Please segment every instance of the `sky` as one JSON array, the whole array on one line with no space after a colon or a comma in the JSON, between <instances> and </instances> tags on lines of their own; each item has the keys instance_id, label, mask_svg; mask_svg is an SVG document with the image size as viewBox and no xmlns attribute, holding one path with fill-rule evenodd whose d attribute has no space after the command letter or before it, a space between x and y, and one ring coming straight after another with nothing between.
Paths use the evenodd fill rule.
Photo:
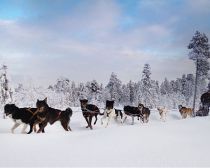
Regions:
<instances>
[{"instance_id":1,"label":"sky","mask_svg":"<svg viewBox=\"0 0 210 168\"><path fill-rule=\"evenodd\" d=\"M58 77L66 77L73 81L80 82L90 81L94 79L102 83L107 84L112 72L115 72L123 83L130 81L128 80L137 81L141 79L143 67L145 63L150 63L153 79L161 81L166 77L169 79L175 79L182 76L183 73L194 73L194 63L188 59L188 55L189 51L187 47L196 30L200 31L210 37L210 0L102 0L0 0L0 63L8 65L8 72L12 82L17 83L32 84L47 86L54 83Z\"/></svg>"}]
</instances>

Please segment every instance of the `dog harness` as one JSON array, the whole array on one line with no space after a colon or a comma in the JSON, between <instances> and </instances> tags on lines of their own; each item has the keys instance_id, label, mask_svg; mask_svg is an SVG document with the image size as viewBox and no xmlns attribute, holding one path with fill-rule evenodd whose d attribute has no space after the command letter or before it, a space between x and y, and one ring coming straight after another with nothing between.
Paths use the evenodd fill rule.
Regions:
<instances>
[{"instance_id":1,"label":"dog harness","mask_svg":"<svg viewBox=\"0 0 210 168\"><path fill-rule=\"evenodd\" d=\"M54 121L58 120L59 116L60 118L61 112L60 110L58 113L58 114L57 118L53 121L56 122Z\"/></svg>"},{"instance_id":2,"label":"dog harness","mask_svg":"<svg viewBox=\"0 0 210 168\"><path fill-rule=\"evenodd\" d=\"M99 112L95 110L95 111L90 110L86 108L82 108L82 112L97 113L99 113Z\"/></svg>"}]
</instances>

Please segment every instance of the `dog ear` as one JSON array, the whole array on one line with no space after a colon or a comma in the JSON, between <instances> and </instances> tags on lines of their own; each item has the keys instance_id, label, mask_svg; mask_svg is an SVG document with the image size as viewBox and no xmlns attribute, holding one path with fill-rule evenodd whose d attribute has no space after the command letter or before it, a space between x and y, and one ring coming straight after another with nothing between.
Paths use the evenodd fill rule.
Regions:
<instances>
[{"instance_id":1,"label":"dog ear","mask_svg":"<svg viewBox=\"0 0 210 168\"><path fill-rule=\"evenodd\" d=\"M47 96L44 100L47 104Z\"/></svg>"}]
</instances>

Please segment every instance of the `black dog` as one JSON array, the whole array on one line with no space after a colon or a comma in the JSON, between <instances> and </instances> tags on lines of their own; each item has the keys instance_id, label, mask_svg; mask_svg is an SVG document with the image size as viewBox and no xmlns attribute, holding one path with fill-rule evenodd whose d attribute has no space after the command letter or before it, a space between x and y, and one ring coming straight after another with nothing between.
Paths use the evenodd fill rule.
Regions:
<instances>
[{"instance_id":1,"label":"black dog","mask_svg":"<svg viewBox=\"0 0 210 168\"><path fill-rule=\"evenodd\" d=\"M208 116L209 114L210 100L210 91L207 92L202 94L200 100L201 98L201 102L202 104L198 111L196 112L196 116Z\"/></svg>"},{"instance_id":2,"label":"black dog","mask_svg":"<svg viewBox=\"0 0 210 168\"><path fill-rule=\"evenodd\" d=\"M38 131L39 134L46 126L48 122L52 125L53 124L57 121L61 121L60 122L63 128L67 131L71 131L71 129L69 125L70 121L70 117L71 117L73 112L72 112L71 108L68 108L64 111L57 109L52 108L48 106L47 102L47 98L43 99L45 100L37 100L36 105L37 107L39 112L37 116L38 119L41 120L41 127ZM40 122L35 119L34 118L34 123ZM31 127L30 128L31 130Z\"/></svg>"},{"instance_id":3,"label":"black dog","mask_svg":"<svg viewBox=\"0 0 210 168\"><path fill-rule=\"evenodd\" d=\"M25 131L27 127L27 124L32 125L32 132L33 130L33 123L32 118L36 119L37 121L36 115L37 117L38 109L36 108L19 108L14 104L6 104L4 107L4 111L5 115L10 117L15 123L11 130L13 134L14 132L14 131L19 125L24 124L24 126L21 132L23 133L27 133ZM40 125L41 127L41 124ZM44 133L44 130L43 131Z\"/></svg>"},{"instance_id":4,"label":"black dog","mask_svg":"<svg viewBox=\"0 0 210 168\"><path fill-rule=\"evenodd\" d=\"M210 91L207 92L202 94L200 99L201 99L202 106L203 105L209 105L210 107Z\"/></svg>"},{"instance_id":5,"label":"black dog","mask_svg":"<svg viewBox=\"0 0 210 168\"><path fill-rule=\"evenodd\" d=\"M98 115L102 115L104 114L99 112L101 111L99 109L96 105L90 104L88 104L88 100L86 99L82 99L81 101L80 99L81 109L83 113L83 115L88 125L87 124L86 128L94 129L92 127L92 120L93 116L95 116L95 120L94 125L96 124L97 120L97 115L100 114Z\"/></svg>"},{"instance_id":6,"label":"black dog","mask_svg":"<svg viewBox=\"0 0 210 168\"><path fill-rule=\"evenodd\" d=\"M139 116L143 121L143 116L139 108L138 107L128 106L124 106L124 112L125 116L123 122L124 123L127 118L127 116L133 117L132 118L132 124L134 124L134 117L137 117L139 120Z\"/></svg>"},{"instance_id":7,"label":"black dog","mask_svg":"<svg viewBox=\"0 0 210 168\"><path fill-rule=\"evenodd\" d=\"M117 117L118 119L119 115L122 121L123 115L122 110L118 109L115 109L116 119Z\"/></svg>"}]
</instances>

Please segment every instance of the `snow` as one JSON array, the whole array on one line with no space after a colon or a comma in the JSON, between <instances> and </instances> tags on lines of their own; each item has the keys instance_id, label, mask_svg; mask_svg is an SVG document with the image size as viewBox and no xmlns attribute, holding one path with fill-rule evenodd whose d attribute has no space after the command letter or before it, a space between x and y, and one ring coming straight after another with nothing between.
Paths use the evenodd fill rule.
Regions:
<instances>
[{"instance_id":1,"label":"snow","mask_svg":"<svg viewBox=\"0 0 210 168\"><path fill-rule=\"evenodd\" d=\"M152 110L149 123L143 124L136 120L134 125L131 125L131 117L122 125L113 121L107 128L101 127L100 117L93 130L85 129L86 124L85 120L82 116L81 112L75 112L72 117L71 124L72 132L65 132L58 122L51 126L47 125L45 134L38 134L34 133L29 135L20 133L22 126L16 129L14 135L10 131L13 124L11 119L0 119L0 137L1 141L0 146L1 151L0 154L0 166L59 166L106 166L122 166L126 167L131 166L210 166L210 136L209 132L210 124L210 117L194 118L181 119L179 112L176 110L170 110L166 122L161 122L157 110ZM73 108L74 111L78 111L80 108Z\"/></svg>"}]
</instances>

